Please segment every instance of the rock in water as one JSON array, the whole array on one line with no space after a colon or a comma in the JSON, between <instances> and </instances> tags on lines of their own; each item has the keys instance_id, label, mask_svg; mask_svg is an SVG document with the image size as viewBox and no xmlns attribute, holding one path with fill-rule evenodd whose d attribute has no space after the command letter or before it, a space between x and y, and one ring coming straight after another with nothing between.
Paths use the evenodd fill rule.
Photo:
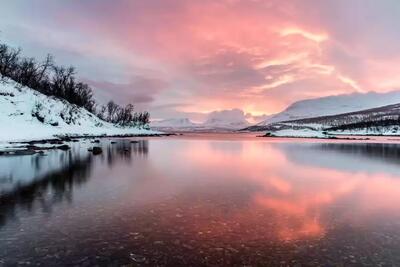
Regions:
<instances>
[{"instance_id":1,"label":"rock in water","mask_svg":"<svg viewBox=\"0 0 400 267\"><path fill-rule=\"evenodd\" d=\"M61 150L65 150L63 151L68 150L70 149L70 146L66 145L63 145L56 147Z\"/></svg>"},{"instance_id":2,"label":"rock in water","mask_svg":"<svg viewBox=\"0 0 400 267\"><path fill-rule=\"evenodd\" d=\"M91 152L92 152L93 155L98 155L102 153L103 152L101 147L94 147L87 150Z\"/></svg>"}]
</instances>

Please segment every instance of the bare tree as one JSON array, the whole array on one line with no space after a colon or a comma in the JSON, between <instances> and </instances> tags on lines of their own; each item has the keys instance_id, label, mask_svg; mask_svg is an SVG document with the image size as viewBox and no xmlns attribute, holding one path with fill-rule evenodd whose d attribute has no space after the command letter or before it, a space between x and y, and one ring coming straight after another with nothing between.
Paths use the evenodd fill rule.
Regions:
<instances>
[{"instance_id":1,"label":"bare tree","mask_svg":"<svg viewBox=\"0 0 400 267\"><path fill-rule=\"evenodd\" d=\"M116 115L118 112L118 111L120 108L117 104L112 101L109 101L106 106L106 113L107 121L115 123L116 121Z\"/></svg>"}]
</instances>

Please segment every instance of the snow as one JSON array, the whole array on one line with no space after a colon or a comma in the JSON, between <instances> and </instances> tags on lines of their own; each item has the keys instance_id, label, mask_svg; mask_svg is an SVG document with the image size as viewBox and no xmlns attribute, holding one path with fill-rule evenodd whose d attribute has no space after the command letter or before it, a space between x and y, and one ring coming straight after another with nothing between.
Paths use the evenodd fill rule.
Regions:
<instances>
[{"instance_id":1,"label":"snow","mask_svg":"<svg viewBox=\"0 0 400 267\"><path fill-rule=\"evenodd\" d=\"M203 125L204 127L215 128L240 129L244 128L250 125L248 121L246 119L245 115L243 111L239 109L233 109L231 110L224 110L211 112L207 117L207 119Z\"/></svg>"},{"instance_id":2,"label":"snow","mask_svg":"<svg viewBox=\"0 0 400 267\"><path fill-rule=\"evenodd\" d=\"M101 136L124 135L146 135L157 134L160 132L149 130L144 128L130 127L125 128L119 127L101 120L91 113L84 109L60 99L44 95L27 87L22 87L14 82L9 81L0 84L0 142L49 139L61 136Z\"/></svg>"},{"instance_id":3,"label":"snow","mask_svg":"<svg viewBox=\"0 0 400 267\"><path fill-rule=\"evenodd\" d=\"M283 137L306 138L327 138L338 137L336 138L355 136L400 136L399 126L392 126L388 127L376 127L372 129L371 128L359 129L355 130L335 131L329 131L329 132L317 129L297 128L299 129L286 129L267 132L268 133L273 137Z\"/></svg>"},{"instance_id":4,"label":"snow","mask_svg":"<svg viewBox=\"0 0 400 267\"><path fill-rule=\"evenodd\" d=\"M150 126L156 129L170 130L183 131L202 131L225 130L235 130L244 128L250 125L246 119L243 111L239 109L233 109L231 110L227 110L215 111L208 114L205 122L201 123L193 123L190 119L186 118L174 118L151 122Z\"/></svg>"},{"instance_id":5,"label":"snow","mask_svg":"<svg viewBox=\"0 0 400 267\"><path fill-rule=\"evenodd\" d=\"M286 129L282 130L279 130L271 132L271 136L276 137L289 137L308 138L329 138L330 136L323 134L321 131L309 129Z\"/></svg>"},{"instance_id":6,"label":"snow","mask_svg":"<svg viewBox=\"0 0 400 267\"><path fill-rule=\"evenodd\" d=\"M154 128L161 127L169 127L174 128L172 127L178 128L195 127L199 125L195 123L190 120L191 119L185 118L170 118L172 119L168 119L157 121L152 121L150 124L151 127L156 127Z\"/></svg>"},{"instance_id":7,"label":"snow","mask_svg":"<svg viewBox=\"0 0 400 267\"><path fill-rule=\"evenodd\" d=\"M284 135L292 136L300 133L305 130L306 131L326 133L328 135L334 136L353 135L373 136L377 135L386 136L400 136L400 126L399 122L400 114L400 104L393 104L382 107L364 110L360 110L355 112L328 116L311 118L292 121L273 123L262 127L273 135L276 132L282 132L284 130L290 131Z\"/></svg>"},{"instance_id":8,"label":"snow","mask_svg":"<svg viewBox=\"0 0 400 267\"><path fill-rule=\"evenodd\" d=\"M329 132L332 134L339 136L349 136L353 135L358 136L400 136L400 127L398 126L389 126L387 127L377 127L360 129L348 130L339 131L335 131Z\"/></svg>"},{"instance_id":9,"label":"snow","mask_svg":"<svg viewBox=\"0 0 400 267\"><path fill-rule=\"evenodd\" d=\"M333 115L352 112L367 109L383 106L400 103L400 91L394 91L386 93L375 93L377 92L347 94L311 99L304 100L296 102L291 105L283 111L256 125L258 126L262 126L278 122L323 116Z\"/></svg>"}]
</instances>

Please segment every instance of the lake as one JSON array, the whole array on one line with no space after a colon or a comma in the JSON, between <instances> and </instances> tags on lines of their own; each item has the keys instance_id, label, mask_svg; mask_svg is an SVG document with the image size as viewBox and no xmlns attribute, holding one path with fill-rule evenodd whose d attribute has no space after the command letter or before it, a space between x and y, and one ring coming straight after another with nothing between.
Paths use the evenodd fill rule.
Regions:
<instances>
[{"instance_id":1,"label":"lake","mask_svg":"<svg viewBox=\"0 0 400 267\"><path fill-rule=\"evenodd\" d=\"M98 145L103 147L103 154L94 156L86 150L93 145L89 140L71 144L69 151L51 150L42 155L0 157L0 266L31 265L58 266L68 265L81 266L268 266L400 266L400 150L400 146L394 141L380 143L376 141L361 142L357 141L262 138L250 135L190 134L189 135L139 139L102 139Z\"/></svg>"}]
</instances>

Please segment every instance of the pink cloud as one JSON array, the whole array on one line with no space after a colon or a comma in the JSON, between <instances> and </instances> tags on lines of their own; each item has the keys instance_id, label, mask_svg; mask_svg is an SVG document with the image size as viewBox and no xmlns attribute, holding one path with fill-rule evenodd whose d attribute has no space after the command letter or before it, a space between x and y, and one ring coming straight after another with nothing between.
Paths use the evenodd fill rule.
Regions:
<instances>
[{"instance_id":1,"label":"pink cloud","mask_svg":"<svg viewBox=\"0 0 400 267\"><path fill-rule=\"evenodd\" d=\"M59 36L73 36L72 43L63 41L69 50L79 50L80 54L92 57L102 57L120 65L120 71L125 80L111 83L130 85L132 76L147 76L150 71L153 79L165 81L169 86L153 93L154 84L131 86L133 90L123 89L136 101L148 103L149 107L177 103L186 103L175 109L186 112L205 112L213 110L237 108L255 114L278 112L292 102L301 99L355 91L386 91L400 85L400 81L397 77L397 62L394 56L400 41L400 36L392 26L396 16L390 12L390 3L377 4L373 1L306 1L252 1L236 0L214 1L210 0L198 1L165 0L137 1L93 1L57 3L47 0L40 0L48 8L47 13L57 14L57 20L53 17L30 17L35 23L55 33L49 42L56 46L60 46ZM103 78L93 75L89 78L99 84ZM371 16L376 23L369 26L367 16ZM105 68L97 65L92 68Z\"/></svg>"}]
</instances>

